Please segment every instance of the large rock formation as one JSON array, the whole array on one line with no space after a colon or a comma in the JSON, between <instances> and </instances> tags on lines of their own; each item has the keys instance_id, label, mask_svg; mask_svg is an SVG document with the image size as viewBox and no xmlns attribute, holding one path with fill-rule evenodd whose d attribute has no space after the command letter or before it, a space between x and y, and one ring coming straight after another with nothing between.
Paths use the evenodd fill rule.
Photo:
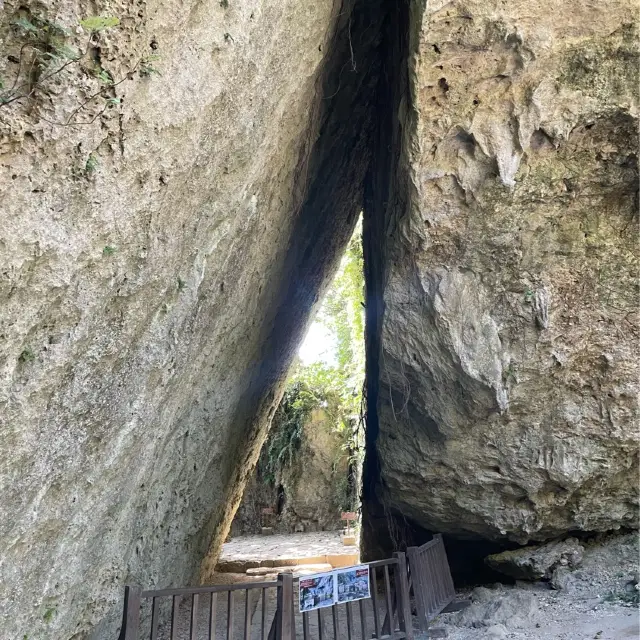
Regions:
<instances>
[{"instance_id":1,"label":"large rock formation","mask_svg":"<svg viewBox=\"0 0 640 640\"><path fill-rule=\"evenodd\" d=\"M203 576L212 566L280 396L282 382L313 307L346 245L361 207L362 180L367 164L370 94L375 85L379 31L374 2L365 21L331 0L216 0L149 3L4 1L0 22L0 131L0 246L2 270L0 285L0 413L2 437L0 455L0 636L53 639L114 637L125 581L145 585L185 584L197 579L204 556ZM114 16L121 22L92 20L83 31L78 21L95 15Z\"/></svg>"},{"instance_id":2,"label":"large rock formation","mask_svg":"<svg viewBox=\"0 0 640 640\"><path fill-rule=\"evenodd\" d=\"M299 448L289 452L270 446L277 424L277 414L253 475L246 486L242 501L235 515L231 531L233 535L259 534L263 526L268 526L279 532L338 530L342 528L341 512L352 508L349 478L349 442L347 433L337 431L335 422L325 409L317 408L310 412L303 425ZM282 462L276 465L269 459L282 457ZM264 508L273 508L273 514L262 514ZM277 444L283 446L280 439Z\"/></svg>"},{"instance_id":3,"label":"large rock formation","mask_svg":"<svg viewBox=\"0 0 640 640\"><path fill-rule=\"evenodd\" d=\"M413 3L408 30L406 91L397 90L389 98L401 124L394 132L398 154L376 180L366 209L378 211L368 228L369 290L369 401L369 438L366 494L372 512L384 512L425 529L463 537L522 541L543 539L572 530L595 531L637 525L638 442L637 437L637 266L638 190L637 139L638 43L632 2L517 0L512 2L472 1Z\"/></svg>"},{"instance_id":4,"label":"large rock formation","mask_svg":"<svg viewBox=\"0 0 640 640\"><path fill-rule=\"evenodd\" d=\"M601 530L633 523L637 448L632 434L637 384L634 356L636 188L635 102L637 60L631 1L543 0L441 2L250 0L114 2L4 0L0 22L0 368L0 540L0 628L4 637L113 637L122 583L179 584L207 574L224 537L281 392L281 384L310 314L352 230L364 193L369 327L369 423L367 499L430 529L491 538L543 538L568 529Z\"/></svg>"}]
</instances>

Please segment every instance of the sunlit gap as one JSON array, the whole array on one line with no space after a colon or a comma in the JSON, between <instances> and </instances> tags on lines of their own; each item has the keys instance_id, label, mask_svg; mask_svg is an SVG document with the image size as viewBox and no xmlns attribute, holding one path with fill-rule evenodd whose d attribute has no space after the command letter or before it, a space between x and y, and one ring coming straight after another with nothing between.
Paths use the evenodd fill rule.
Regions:
<instances>
[{"instance_id":1,"label":"sunlit gap","mask_svg":"<svg viewBox=\"0 0 640 640\"><path fill-rule=\"evenodd\" d=\"M346 521L341 518L346 512L359 514L362 461L364 453L364 428L362 398L365 362L364 345L364 284L362 240L362 222L360 218L334 277L300 348L255 471L248 485L232 526L232 536L265 533L333 532L339 545L342 531L342 542L353 542L354 554L358 551L359 531L358 521L349 523L349 530L345 536Z\"/></svg>"}]
</instances>

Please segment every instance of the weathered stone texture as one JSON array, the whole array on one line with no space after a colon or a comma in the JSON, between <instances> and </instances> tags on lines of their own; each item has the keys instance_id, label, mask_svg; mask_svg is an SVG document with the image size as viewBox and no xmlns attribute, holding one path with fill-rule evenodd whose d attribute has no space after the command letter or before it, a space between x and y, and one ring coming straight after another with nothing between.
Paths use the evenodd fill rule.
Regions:
<instances>
[{"instance_id":1,"label":"weathered stone texture","mask_svg":"<svg viewBox=\"0 0 640 640\"><path fill-rule=\"evenodd\" d=\"M334 33L352 22L331 0L306 3L290 0L157 2L44 2L19 5L70 29L69 44L83 50L87 41L77 22L89 14L118 16L121 26L99 34L90 57L117 81L132 75L112 90L122 102L103 111L104 98L87 103L74 117L72 112L101 86L89 61L71 65L27 99L0 106L0 302L0 541L0 626L2 638L52 638L114 637L124 583L182 585L197 579L199 566L209 549L214 562L280 394L280 387L311 310L349 238L358 213L363 169L350 163L356 150L368 148L358 140L363 114L350 105L349 72L339 77L326 69L348 50L346 37L332 47ZM0 21L2 79L9 88L23 37L12 24L19 4L5 0ZM351 128L324 144L323 132L337 130L331 119L341 106L354 118ZM303 204L318 174L325 193L318 207ZM359 59L358 82L366 87L368 61ZM331 146L347 145L329 165L323 161ZM159 75L140 65L152 53Z\"/></svg>"},{"instance_id":2,"label":"weathered stone texture","mask_svg":"<svg viewBox=\"0 0 640 640\"><path fill-rule=\"evenodd\" d=\"M399 113L404 122L400 174L407 177L410 193L391 200L391 231L384 242L381 345L379 356L377 450L380 461L379 501L422 527L461 536L516 540L543 539L572 530L602 530L637 525L637 397L637 256L638 199L637 130L638 50L633 3L623 0L598 4L581 0L493 2L470 1L413 4L409 94Z\"/></svg>"},{"instance_id":3,"label":"weathered stone texture","mask_svg":"<svg viewBox=\"0 0 640 640\"><path fill-rule=\"evenodd\" d=\"M574 538L569 538L561 541L554 541L546 544L524 547L519 549L506 551L488 556L485 560L489 566L499 572L517 579L530 580L550 579L557 567L566 567L575 568L583 561L584 547Z\"/></svg>"},{"instance_id":4,"label":"weathered stone texture","mask_svg":"<svg viewBox=\"0 0 640 640\"><path fill-rule=\"evenodd\" d=\"M347 508L349 465L348 439L345 433L338 432L330 415L324 409L313 409L304 424L300 450L295 452L292 464L283 463L273 479L266 479L260 472L260 461L246 487L241 504L236 513L231 531L233 535L252 534L260 533L263 525L271 527L276 531L286 533L302 530L306 532L338 530L345 524L340 520L341 512ZM273 516L261 515L262 508L273 508ZM269 444L267 439L262 455Z\"/></svg>"}]
</instances>

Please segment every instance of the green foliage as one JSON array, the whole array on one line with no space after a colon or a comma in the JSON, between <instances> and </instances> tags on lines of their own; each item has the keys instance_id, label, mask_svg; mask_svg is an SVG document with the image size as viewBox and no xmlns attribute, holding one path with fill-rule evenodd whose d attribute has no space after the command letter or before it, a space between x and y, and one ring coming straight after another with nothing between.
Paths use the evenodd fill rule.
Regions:
<instances>
[{"instance_id":1,"label":"green foliage","mask_svg":"<svg viewBox=\"0 0 640 640\"><path fill-rule=\"evenodd\" d=\"M33 351L29 348L25 348L21 353L18 359L20 363L25 363L34 361L36 356L35 355Z\"/></svg>"},{"instance_id":2,"label":"green foliage","mask_svg":"<svg viewBox=\"0 0 640 640\"><path fill-rule=\"evenodd\" d=\"M120 22L119 18L111 16L92 16L80 21L80 25L85 29L92 32L98 32L108 28L117 26Z\"/></svg>"},{"instance_id":3,"label":"green foliage","mask_svg":"<svg viewBox=\"0 0 640 640\"><path fill-rule=\"evenodd\" d=\"M510 382L517 383L517 368L514 362L510 362L507 367L503 371L503 382L506 383Z\"/></svg>"},{"instance_id":4,"label":"green foliage","mask_svg":"<svg viewBox=\"0 0 640 640\"><path fill-rule=\"evenodd\" d=\"M112 85L114 82L109 72L102 68L99 67L94 70L95 75L103 84L108 85Z\"/></svg>"},{"instance_id":5,"label":"green foliage","mask_svg":"<svg viewBox=\"0 0 640 640\"><path fill-rule=\"evenodd\" d=\"M228 0L220 0L220 5L223 9L227 9L229 7L229 3Z\"/></svg>"},{"instance_id":6,"label":"green foliage","mask_svg":"<svg viewBox=\"0 0 640 640\"><path fill-rule=\"evenodd\" d=\"M29 33L37 34L39 30L34 23L25 17L20 16L12 22L13 26L24 31L24 32Z\"/></svg>"},{"instance_id":7,"label":"green foliage","mask_svg":"<svg viewBox=\"0 0 640 640\"><path fill-rule=\"evenodd\" d=\"M177 280L177 285L178 291L182 291L185 288L186 284L186 283L182 278L178 277Z\"/></svg>"},{"instance_id":8,"label":"green foliage","mask_svg":"<svg viewBox=\"0 0 640 640\"><path fill-rule=\"evenodd\" d=\"M142 58L122 77L117 80L106 70L95 64L90 54L98 42L98 32L117 26L120 22L119 18L111 16L90 16L78 23L89 33L88 37L79 37L72 31L40 14L33 13L27 8L21 5L11 23L14 46L19 46L19 57L16 76L6 83L10 88L5 88L5 82L0 82L0 108L16 101L23 102L36 100L41 95L51 95L49 80L58 77L54 84L60 85L60 74L81 71L95 75L101 86L97 92L84 96L65 121L46 120L51 124L62 126L92 124L109 108L121 102L113 96L113 89L127 79L138 69L143 76L158 73L150 64L150 60L158 57ZM83 118L77 114L97 103L99 111ZM68 42L72 38L79 42L84 40L84 51L79 51ZM89 163L85 169L85 176L93 170ZM112 95L104 94L108 90Z\"/></svg>"},{"instance_id":9,"label":"green foliage","mask_svg":"<svg viewBox=\"0 0 640 640\"><path fill-rule=\"evenodd\" d=\"M21 54L26 50L31 52L32 58L32 72L36 80L52 66L68 60L75 61L81 57L78 52L67 44L66 40L72 35L70 31L60 24L53 22L42 16L23 13L13 20L11 24L19 38L25 42ZM5 101L10 96L3 96Z\"/></svg>"},{"instance_id":10,"label":"green foliage","mask_svg":"<svg viewBox=\"0 0 640 640\"><path fill-rule=\"evenodd\" d=\"M47 607L43 615L43 618L44 622L48 623L52 621L53 617L57 614L57 611L55 607Z\"/></svg>"},{"instance_id":11,"label":"green foliage","mask_svg":"<svg viewBox=\"0 0 640 640\"><path fill-rule=\"evenodd\" d=\"M361 222L359 222L342 260L337 274L318 312L318 319L335 336L337 344L337 368L344 384L359 390L362 384L362 377L364 369L364 264L361 237Z\"/></svg>"},{"instance_id":12,"label":"green foliage","mask_svg":"<svg viewBox=\"0 0 640 640\"><path fill-rule=\"evenodd\" d=\"M534 292L529 288L526 288L524 292L524 300L526 303L530 303L533 299Z\"/></svg>"},{"instance_id":13,"label":"green foliage","mask_svg":"<svg viewBox=\"0 0 640 640\"><path fill-rule=\"evenodd\" d=\"M92 174L98 166L99 162L95 154L91 153L88 158L85 164L85 174L88 175Z\"/></svg>"},{"instance_id":14,"label":"green foliage","mask_svg":"<svg viewBox=\"0 0 640 640\"><path fill-rule=\"evenodd\" d=\"M352 510L357 502L357 483L337 469L344 469L345 456L349 462L350 469L359 469L362 461L363 439L361 415L362 389L364 378L364 284L361 227L359 223L342 260L336 276L323 301L316 320L322 323L334 337L337 345L335 364L319 362L308 365L297 363L292 370L281 402L274 417L270 433L262 451L257 469L263 481L275 486L282 469L294 467L304 441L304 428L314 409L321 408L328 417L332 430L340 436L343 446L337 460L333 462L334 502L337 509Z\"/></svg>"},{"instance_id":15,"label":"green foliage","mask_svg":"<svg viewBox=\"0 0 640 640\"><path fill-rule=\"evenodd\" d=\"M112 246L108 245L103 248L103 255L106 256L111 256L115 254L116 250L116 248Z\"/></svg>"},{"instance_id":16,"label":"green foliage","mask_svg":"<svg viewBox=\"0 0 640 640\"><path fill-rule=\"evenodd\" d=\"M152 63L157 61L161 58L157 55L151 55L144 58L140 63L139 72L142 77L149 77L153 75L162 75L159 70L154 67Z\"/></svg>"},{"instance_id":17,"label":"green foliage","mask_svg":"<svg viewBox=\"0 0 640 640\"><path fill-rule=\"evenodd\" d=\"M55 43L55 42L50 45L55 55L50 56L53 58L56 58L62 61L67 60L79 60L81 56L77 50L71 47L64 43Z\"/></svg>"},{"instance_id":18,"label":"green foliage","mask_svg":"<svg viewBox=\"0 0 640 640\"><path fill-rule=\"evenodd\" d=\"M275 484L279 469L292 466L303 443L303 437L304 425L311 412L320 405L321 400L303 381L294 381L287 386L274 418L272 430L260 460L260 471L263 478L267 483Z\"/></svg>"}]
</instances>

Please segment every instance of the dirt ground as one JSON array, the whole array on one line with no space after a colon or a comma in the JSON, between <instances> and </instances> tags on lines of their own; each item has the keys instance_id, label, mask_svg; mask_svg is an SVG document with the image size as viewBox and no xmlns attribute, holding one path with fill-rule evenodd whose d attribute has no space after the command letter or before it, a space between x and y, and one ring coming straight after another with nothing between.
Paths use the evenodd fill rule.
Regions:
<instances>
[{"instance_id":1,"label":"dirt ground","mask_svg":"<svg viewBox=\"0 0 640 640\"><path fill-rule=\"evenodd\" d=\"M619 640L640 638L640 619L638 607L638 576L639 550L637 533L621 536L610 536L585 544L584 557L580 567L568 572L562 588L554 589L546 582L516 582L515 586L493 585L459 593L461 597L470 597L474 603L466 611L440 616L434 624L446 628L449 640L499 640L506 638L513 640Z\"/></svg>"},{"instance_id":2,"label":"dirt ground","mask_svg":"<svg viewBox=\"0 0 640 640\"><path fill-rule=\"evenodd\" d=\"M340 531L306 533L240 536L233 538L224 544L215 572L242 572L251 567L288 565L295 564L299 565L325 563L335 566L346 566L359 563L359 550L357 546L347 546L342 543Z\"/></svg>"}]
</instances>

